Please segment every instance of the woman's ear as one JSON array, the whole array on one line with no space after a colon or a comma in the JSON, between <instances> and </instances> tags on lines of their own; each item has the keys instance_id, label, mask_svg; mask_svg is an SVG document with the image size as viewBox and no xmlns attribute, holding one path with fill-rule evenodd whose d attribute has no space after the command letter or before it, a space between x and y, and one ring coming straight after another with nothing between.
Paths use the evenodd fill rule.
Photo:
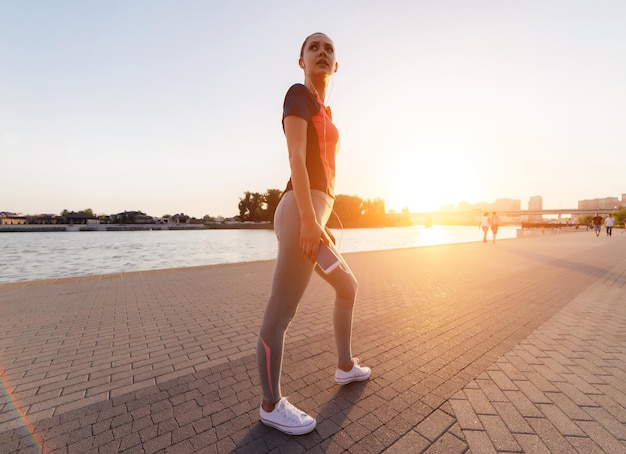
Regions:
<instances>
[{"instance_id":1,"label":"woman's ear","mask_svg":"<svg viewBox=\"0 0 626 454\"><path fill-rule=\"evenodd\" d=\"M334 74L335 73L338 71L338 62L335 62Z\"/></svg>"},{"instance_id":2,"label":"woman's ear","mask_svg":"<svg viewBox=\"0 0 626 454\"><path fill-rule=\"evenodd\" d=\"M305 66L302 58L300 58L298 62L299 62L299 66L303 69L305 68Z\"/></svg>"}]
</instances>

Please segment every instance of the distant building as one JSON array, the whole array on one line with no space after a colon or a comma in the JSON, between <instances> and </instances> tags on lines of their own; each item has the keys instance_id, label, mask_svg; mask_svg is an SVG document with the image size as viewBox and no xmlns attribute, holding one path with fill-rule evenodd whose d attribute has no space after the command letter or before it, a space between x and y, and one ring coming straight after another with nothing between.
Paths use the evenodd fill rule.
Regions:
<instances>
[{"instance_id":1,"label":"distant building","mask_svg":"<svg viewBox=\"0 0 626 454\"><path fill-rule=\"evenodd\" d=\"M529 198L528 207L528 211L543 211L543 200L542 196L533 196ZM529 222L542 222L542 214L534 214L529 216Z\"/></svg>"},{"instance_id":2,"label":"distant building","mask_svg":"<svg viewBox=\"0 0 626 454\"><path fill-rule=\"evenodd\" d=\"M170 217L169 219L169 223L180 224L185 224L190 223L190 218L189 216L184 214L185 213L179 213L181 214L176 214Z\"/></svg>"},{"instance_id":3,"label":"distant building","mask_svg":"<svg viewBox=\"0 0 626 454\"><path fill-rule=\"evenodd\" d=\"M533 196L529 198L528 206L528 210L542 210L543 208L543 200L542 196Z\"/></svg>"},{"instance_id":4,"label":"distant building","mask_svg":"<svg viewBox=\"0 0 626 454\"><path fill-rule=\"evenodd\" d=\"M512 211L521 211L521 201L514 199L497 199L493 205L493 209L491 211L501 212Z\"/></svg>"},{"instance_id":5,"label":"distant building","mask_svg":"<svg viewBox=\"0 0 626 454\"><path fill-rule=\"evenodd\" d=\"M122 224L148 224L154 222L154 218L141 211L125 211L112 215L111 217L114 222Z\"/></svg>"},{"instance_id":6,"label":"distant building","mask_svg":"<svg viewBox=\"0 0 626 454\"><path fill-rule=\"evenodd\" d=\"M0 212L0 225L22 225L26 223L26 216L20 214L8 212Z\"/></svg>"},{"instance_id":7,"label":"distant building","mask_svg":"<svg viewBox=\"0 0 626 454\"><path fill-rule=\"evenodd\" d=\"M99 224L98 218L92 215L88 214L84 212L71 212L65 216L65 218L69 224L79 224L83 225L88 224Z\"/></svg>"},{"instance_id":8,"label":"distant building","mask_svg":"<svg viewBox=\"0 0 626 454\"><path fill-rule=\"evenodd\" d=\"M625 194L622 194L622 202L616 197L610 197L591 199L583 200L578 202L578 209L591 211L596 210L609 210L618 209L622 206L624 200Z\"/></svg>"},{"instance_id":9,"label":"distant building","mask_svg":"<svg viewBox=\"0 0 626 454\"><path fill-rule=\"evenodd\" d=\"M44 224L54 224L66 222L64 217L53 214L37 214L39 215L29 216L29 224L37 224L39 225Z\"/></svg>"}]
</instances>

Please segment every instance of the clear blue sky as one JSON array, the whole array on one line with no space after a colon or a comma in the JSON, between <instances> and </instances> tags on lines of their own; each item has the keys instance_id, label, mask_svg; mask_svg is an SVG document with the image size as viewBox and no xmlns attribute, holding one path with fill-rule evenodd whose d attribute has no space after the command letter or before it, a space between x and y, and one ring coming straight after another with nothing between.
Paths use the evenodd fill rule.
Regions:
<instances>
[{"instance_id":1,"label":"clear blue sky","mask_svg":"<svg viewBox=\"0 0 626 454\"><path fill-rule=\"evenodd\" d=\"M430 210L451 202L492 202L499 198L520 199L524 209L531 195L542 195L547 208L575 208L579 199L619 196L626 191L626 1L533 0L523 1L266 1L134 0L93 1L1 0L0 4L0 141L1 173L0 210L35 214L92 208L97 214L139 209L155 216L181 212L198 217L236 214L238 202L244 191L262 192L271 188L283 188L289 176L286 147L280 123L283 95L291 84L304 80L297 62L301 41L311 32L322 31L334 38L339 66L329 99L343 143L338 162L337 192L367 198L382 197L390 209Z\"/></svg>"}]
</instances>

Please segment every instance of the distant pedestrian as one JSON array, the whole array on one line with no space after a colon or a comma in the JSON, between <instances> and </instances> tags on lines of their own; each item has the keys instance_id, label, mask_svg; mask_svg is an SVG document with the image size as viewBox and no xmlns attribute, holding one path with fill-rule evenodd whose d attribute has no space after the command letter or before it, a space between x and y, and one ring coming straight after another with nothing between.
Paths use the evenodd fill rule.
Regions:
<instances>
[{"instance_id":1,"label":"distant pedestrian","mask_svg":"<svg viewBox=\"0 0 626 454\"><path fill-rule=\"evenodd\" d=\"M606 232L607 236L612 236L612 231L615 224L615 220L612 214L609 214L605 221Z\"/></svg>"},{"instance_id":2,"label":"distant pedestrian","mask_svg":"<svg viewBox=\"0 0 626 454\"><path fill-rule=\"evenodd\" d=\"M596 237L598 237L600 233L603 222L603 219L597 212L594 217L592 219L592 225L595 232Z\"/></svg>"},{"instance_id":3,"label":"distant pedestrian","mask_svg":"<svg viewBox=\"0 0 626 454\"><path fill-rule=\"evenodd\" d=\"M489 212L485 212L481 219L481 221L479 225L479 228L481 228L484 234L483 237L483 242L487 242L487 234L489 230L490 226Z\"/></svg>"},{"instance_id":4,"label":"distant pedestrian","mask_svg":"<svg viewBox=\"0 0 626 454\"><path fill-rule=\"evenodd\" d=\"M495 244L500 221L495 211L494 211L490 219L490 225L492 232L493 237L493 241Z\"/></svg>"}]
</instances>

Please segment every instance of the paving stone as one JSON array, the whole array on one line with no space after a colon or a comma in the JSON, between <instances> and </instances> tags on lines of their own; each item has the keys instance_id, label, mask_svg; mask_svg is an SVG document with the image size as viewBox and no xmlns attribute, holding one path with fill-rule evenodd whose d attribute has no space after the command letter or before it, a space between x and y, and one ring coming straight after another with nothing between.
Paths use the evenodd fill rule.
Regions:
<instances>
[{"instance_id":1,"label":"paving stone","mask_svg":"<svg viewBox=\"0 0 626 454\"><path fill-rule=\"evenodd\" d=\"M462 400L452 399L451 402L453 410L462 430L482 430L483 428L477 415L474 411L469 401L467 400Z\"/></svg>"},{"instance_id":2,"label":"paving stone","mask_svg":"<svg viewBox=\"0 0 626 454\"><path fill-rule=\"evenodd\" d=\"M591 418L585 421L594 421L598 423L609 432L613 437L626 442L626 424L616 418L604 408L598 407L586 407L585 410Z\"/></svg>"},{"instance_id":3,"label":"paving stone","mask_svg":"<svg viewBox=\"0 0 626 454\"><path fill-rule=\"evenodd\" d=\"M472 407L475 412L480 415L498 415L495 409L485 394L479 389L470 389L466 388L464 391L466 396Z\"/></svg>"},{"instance_id":4,"label":"paving stone","mask_svg":"<svg viewBox=\"0 0 626 454\"><path fill-rule=\"evenodd\" d=\"M416 429L419 434L431 442L435 441L437 439L451 427L455 422L454 418L442 411L438 410L430 415L417 425Z\"/></svg>"},{"instance_id":5,"label":"paving stone","mask_svg":"<svg viewBox=\"0 0 626 454\"><path fill-rule=\"evenodd\" d=\"M557 388L563 393L569 397L574 403L580 407L593 407L597 406L594 400L578 389L569 382L564 382L556 384Z\"/></svg>"},{"instance_id":6,"label":"paving stone","mask_svg":"<svg viewBox=\"0 0 626 454\"><path fill-rule=\"evenodd\" d=\"M503 420L498 416L490 415L484 414L486 415L479 415L479 417L487 435L498 452L502 451L513 452L520 450L520 446L516 441L511 432Z\"/></svg>"},{"instance_id":7,"label":"paving stone","mask_svg":"<svg viewBox=\"0 0 626 454\"><path fill-rule=\"evenodd\" d=\"M573 420L589 420L591 419L585 407L584 409L580 407L566 395L563 393L548 393L547 395L554 404L558 406L561 411Z\"/></svg>"},{"instance_id":8,"label":"paving stone","mask_svg":"<svg viewBox=\"0 0 626 454\"><path fill-rule=\"evenodd\" d=\"M545 416L556 428L559 432L566 436L583 436L584 434L575 422L571 420L569 416L564 413L559 407L553 404L538 404L538 408Z\"/></svg>"},{"instance_id":9,"label":"paving stone","mask_svg":"<svg viewBox=\"0 0 626 454\"><path fill-rule=\"evenodd\" d=\"M404 454L410 452L422 452L431 445L431 441L425 438L415 431L410 431L385 450L385 453L392 454Z\"/></svg>"},{"instance_id":10,"label":"paving stone","mask_svg":"<svg viewBox=\"0 0 626 454\"><path fill-rule=\"evenodd\" d=\"M572 437L568 437L569 443L576 449L576 453L595 454L607 454L601 447L596 444L589 438Z\"/></svg>"},{"instance_id":11,"label":"paving stone","mask_svg":"<svg viewBox=\"0 0 626 454\"><path fill-rule=\"evenodd\" d=\"M547 404L551 402L545 393L535 385L535 383L529 380L520 380L515 382L519 388L526 397L535 405L543 403ZM537 375L533 375L533 377L537 378ZM554 392L559 389L554 388Z\"/></svg>"},{"instance_id":12,"label":"paving stone","mask_svg":"<svg viewBox=\"0 0 626 454\"><path fill-rule=\"evenodd\" d=\"M623 452L626 447L626 442L621 441L608 431L600 424L594 421L578 421L577 423L590 438L607 453L616 453Z\"/></svg>"},{"instance_id":13,"label":"paving stone","mask_svg":"<svg viewBox=\"0 0 626 454\"><path fill-rule=\"evenodd\" d=\"M424 452L424 454L460 454L468 452L467 444L449 432L447 433L430 445Z\"/></svg>"},{"instance_id":14,"label":"paving stone","mask_svg":"<svg viewBox=\"0 0 626 454\"><path fill-rule=\"evenodd\" d=\"M595 395L591 398L598 404L598 406L605 410L622 423L622 424L626 424L626 407L620 405L608 396L604 395Z\"/></svg>"},{"instance_id":15,"label":"paving stone","mask_svg":"<svg viewBox=\"0 0 626 454\"><path fill-rule=\"evenodd\" d=\"M539 454L551 454L549 449L537 435L533 434L514 434L515 438L522 448L522 452L528 453Z\"/></svg>"},{"instance_id":16,"label":"paving stone","mask_svg":"<svg viewBox=\"0 0 626 454\"><path fill-rule=\"evenodd\" d=\"M439 453L518 452L608 452L623 448L626 399L625 348L626 314L621 297L626 273L626 242L602 246L590 237L575 234L501 242L487 251L480 243L346 255L361 284L353 329L353 350L375 371L371 381L342 387L333 384L334 342L332 331L332 291L315 275L288 332L284 357L283 394L318 418L318 429L303 437L289 437L258 422L260 388L255 355L257 333L271 283L272 261L104 276L0 286L1 363L9 365L0 377L9 377L8 393L0 395L0 445L20 454L44 447L45 452L201 452L412 452ZM8 400L27 412L28 430Z\"/></svg>"},{"instance_id":17,"label":"paving stone","mask_svg":"<svg viewBox=\"0 0 626 454\"><path fill-rule=\"evenodd\" d=\"M492 441L489 436L485 431L479 430L464 430L464 434L471 453L479 453L477 454L485 453L485 454L498 452L494 446Z\"/></svg>"},{"instance_id":18,"label":"paving stone","mask_svg":"<svg viewBox=\"0 0 626 454\"><path fill-rule=\"evenodd\" d=\"M544 445L554 454L558 453L569 454L577 453L575 449L567 440L573 438L563 434L549 419L541 418L529 418L527 422L531 425L534 432L541 440Z\"/></svg>"},{"instance_id":19,"label":"paving stone","mask_svg":"<svg viewBox=\"0 0 626 454\"><path fill-rule=\"evenodd\" d=\"M515 406L510 402L494 402L493 405L497 410L500 417L504 422L511 433L525 433L529 434L533 433L532 430L527 421L519 412Z\"/></svg>"},{"instance_id":20,"label":"paving stone","mask_svg":"<svg viewBox=\"0 0 626 454\"><path fill-rule=\"evenodd\" d=\"M509 378L504 371L497 369L499 370L493 370L488 372L490 379L497 385L500 390L505 391L515 391L519 389L517 385L512 381Z\"/></svg>"}]
</instances>

